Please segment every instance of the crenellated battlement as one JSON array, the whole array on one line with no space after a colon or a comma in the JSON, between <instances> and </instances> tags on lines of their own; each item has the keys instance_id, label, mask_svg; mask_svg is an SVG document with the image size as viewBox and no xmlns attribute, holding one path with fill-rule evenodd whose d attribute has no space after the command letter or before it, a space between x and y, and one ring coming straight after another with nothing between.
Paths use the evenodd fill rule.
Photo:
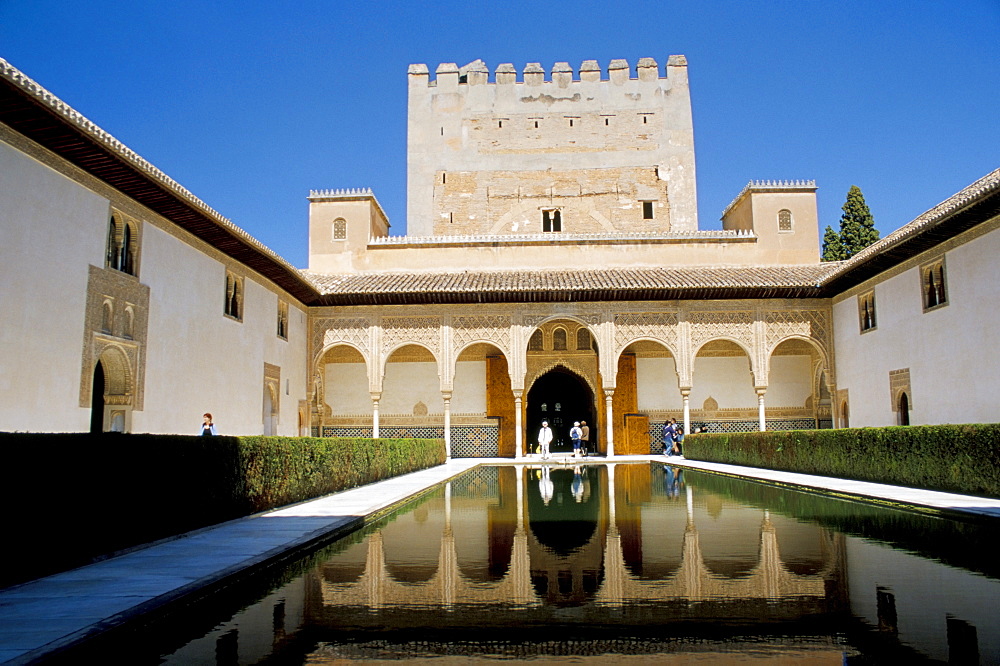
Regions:
<instances>
[{"instance_id":1,"label":"crenellated battlement","mask_svg":"<svg viewBox=\"0 0 1000 666\"><path fill-rule=\"evenodd\" d=\"M366 196L374 196L371 188L343 188L339 189L328 189L310 190L308 200L325 199L333 199L349 197Z\"/></svg>"},{"instance_id":2,"label":"crenellated battlement","mask_svg":"<svg viewBox=\"0 0 1000 666\"><path fill-rule=\"evenodd\" d=\"M455 63L440 63L435 70L435 77L431 79L428 65L420 63L410 64L408 71L411 85L425 85L429 87L445 87L523 84L529 86L553 84L559 87L566 87L574 83L593 83L606 82L621 86L627 81L647 81L682 79L686 81L687 59L682 55L670 55L662 69L654 58L646 57L640 58L634 69L626 59L612 59L607 68L602 70L597 60L585 60L576 71L566 62L558 62L548 71L539 62L527 63L518 77L518 71L512 63L500 63L491 73L485 62L479 59L460 67Z\"/></svg>"}]
</instances>

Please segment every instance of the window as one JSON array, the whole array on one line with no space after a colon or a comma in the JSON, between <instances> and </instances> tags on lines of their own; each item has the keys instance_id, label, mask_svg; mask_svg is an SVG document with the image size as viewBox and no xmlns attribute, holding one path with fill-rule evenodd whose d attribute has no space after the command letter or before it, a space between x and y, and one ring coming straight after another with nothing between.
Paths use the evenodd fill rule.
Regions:
<instances>
[{"instance_id":1,"label":"window","mask_svg":"<svg viewBox=\"0 0 1000 666\"><path fill-rule=\"evenodd\" d=\"M333 223L333 240L343 240L347 238L347 222L342 218L338 218Z\"/></svg>"},{"instance_id":2,"label":"window","mask_svg":"<svg viewBox=\"0 0 1000 666\"><path fill-rule=\"evenodd\" d=\"M123 337L131 339L134 335L134 321L135 317L134 308L131 306L127 306L125 310L125 325L123 333Z\"/></svg>"},{"instance_id":3,"label":"window","mask_svg":"<svg viewBox=\"0 0 1000 666\"><path fill-rule=\"evenodd\" d=\"M877 325L874 291L858 296L859 317L861 332L864 332L875 329Z\"/></svg>"},{"instance_id":4,"label":"window","mask_svg":"<svg viewBox=\"0 0 1000 666\"><path fill-rule=\"evenodd\" d=\"M577 339L576 348L579 350L590 350L592 341L590 331L584 327L577 330Z\"/></svg>"},{"instance_id":5,"label":"window","mask_svg":"<svg viewBox=\"0 0 1000 666\"><path fill-rule=\"evenodd\" d=\"M946 305L948 301L947 295L944 263L942 258L921 268L923 305L925 311Z\"/></svg>"},{"instance_id":6,"label":"window","mask_svg":"<svg viewBox=\"0 0 1000 666\"><path fill-rule=\"evenodd\" d=\"M278 302L277 325L277 337L287 340L288 334L288 303L281 301Z\"/></svg>"},{"instance_id":7,"label":"window","mask_svg":"<svg viewBox=\"0 0 1000 666\"><path fill-rule=\"evenodd\" d=\"M242 306L243 294L242 279L231 272L227 272L226 277L226 286L224 310L224 314L238 320L241 320L242 314Z\"/></svg>"},{"instance_id":8,"label":"window","mask_svg":"<svg viewBox=\"0 0 1000 666\"><path fill-rule=\"evenodd\" d=\"M650 220L654 219L654 201L642 201L642 210L643 220Z\"/></svg>"},{"instance_id":9,"label":"window","mask_svg":"<svg viewBox=\"0 0 1000 666\"><path fill-rule=\"evenodd\" d=\"M111 301L105 300L102 309L102 323L101 328L103 332L108 334L112 333L113 317L113 307Z\"/></svg>"},{"instance_id":10,"label":"window","mask_svg":"<svg viewBox=\"0 0 1000 666\"><path fill-rule=\"evenodd\" d=\"M529 339L528 348L529 351L543 351L543 338L541 330L536 330Z\"/></svg>"},{"instance_id":11,"label":"window","mask_svg":"<svg viewBox=\"0 0 1000 666\"><path fill-rule=\"evenodd\" d=\"M792 231L792 215L790 210L783 209L778 212L778 230L787 232Z\"/></svg>"},{"instance_id":12,"label":"window","mask_svg":"<svg viewBox=\"0 0 1000 666\"><path fill-rule=\"evenodd\" d=\"M137 228L133 223L120 219L118 215L113 215L109 223L106 253L106 267L111 268L132 275L136 275L136 262L138 246Z\"/></svg>"},{"instance_id":13,"label":"window","mask_svg":"<svg viewBox=\"0 0 1000 666\"><path fill-rule=\"evenodd\" d=\"M556 350L563 351L567 349L567 334L565 330L561 328L556 328L553 332L553 349Z\"/></svg>"},{"instance_id":14,"label":"window","mask_svg":"<svg viewBox=\"0 0 1000 666\"><path fill-rule=\"evenodd\" d=\"M561 211L558 209L546 209L542 211L542 224L543 232L561 232Z\"/></svg>"}]
</instances>

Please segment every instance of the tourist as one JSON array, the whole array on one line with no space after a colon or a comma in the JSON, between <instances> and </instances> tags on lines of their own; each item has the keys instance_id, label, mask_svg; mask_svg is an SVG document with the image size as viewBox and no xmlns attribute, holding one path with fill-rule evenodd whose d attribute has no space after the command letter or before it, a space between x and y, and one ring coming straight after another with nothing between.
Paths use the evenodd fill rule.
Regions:
<instances>
[{"instance_id":1,"label":"tourist","mask_svg":"<svg viewBox=\"0 0 1000 666\"><path fill-rule=\"evenodd\" d=\"M679 457L683 457L683 452L682 445L684 437L684 430L683 425L674 423L674 435L672 449L673 449L673 453Z\"/></svg>"},{"instance_id":2,"label":"tourist","mask_svg":"<svg viewBox=\"0 0 1000 666\"><path fill-rule=\"evenodd\" d=\"M201 431L201 436L216 436L216 431L211 413L205 413L203 416L203 423Z\"/></svg>"},{"instance_id":3,"label":"tourist","mask_svg":"<svg viewBox=\"0 0 1000 666\"><path fill-rule=\"evenodd\" d=\"M586 457L588 451L590 436L590 429L585 420L581 422L581 450L582 456Z\"/></svg>"},{"instance_id":4,"label":"tourist","mask_svg":"<svg viewBox=\"0 0 1000 666\"><path fill-rule=\"evenodd\" d=\"M675 419L670 419L664 423L662 434L662 439L663 453L668 457L673 456L673 446L675 438Z\"/></svg>"},{"instance_id":5,"label":"tourist","mask_svg":"<svg viewBox=\"0 0 1000 666\"><path fill-rule=\"evenodd\" d=\"M582 432L580 421L576 421L570 431L570 435L573 445L573 457L579 457L580 455Z\"/></svg>"},{"instance_id":6,"label":"tourist","mask_svg":"<svg viewBox=\"0 0 1000 666\"><path fill-rule=\"evenodd\" d=\"M539 449L542 459L548 459L550 456L550 445L553 438L553 434L548 424L548 420L543 420L538 436L538 443Z\"/></svg>"},{"instance_id":7,"label":"tourist","mask_svg":"<svg viewBox=\"0 0 1000 666\"><path fill-rule=\"evenodd\" d=\"M583 470L579 465L574 468L574 478L571 487L571 492L576 502L580 504L583 500L584 493L583 478Z\"/></svg>"}]
</instances>

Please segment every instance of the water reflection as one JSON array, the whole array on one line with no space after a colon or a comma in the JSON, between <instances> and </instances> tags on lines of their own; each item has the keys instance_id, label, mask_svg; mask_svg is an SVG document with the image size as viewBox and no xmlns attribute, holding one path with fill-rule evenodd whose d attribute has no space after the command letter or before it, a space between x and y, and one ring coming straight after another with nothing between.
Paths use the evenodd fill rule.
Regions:
<instances>
[{"instance_id":1,"label":"water reflection","mask_svg":"<svg viewBox=\"0 0 1000 666\"><path fill-rule=\"evenodd\" d=\"M1000 588L997 577L943 564L926 542L919 553L888 538L870 539L871 525L909 526L908 534L944 534L967 541L943 546L944 554L975 547L988 528L862 506L659 465L615 464L586 466L486 467L452 482L418 504L332 547L299 575L290 576L259 602L214 624L212 629L166 657L166 662L188 663L206 655L230 654L241 664L269 657L277 661L321 663L350 658L374 659L455 654L524 657L558 654L607 658L608 654L672 654L687 650L734 660L744 654L791 664L801 659L838 663L856 661L991 663L1000 660L1000 633L988 611Z\"/></svg>"}]
</instances>

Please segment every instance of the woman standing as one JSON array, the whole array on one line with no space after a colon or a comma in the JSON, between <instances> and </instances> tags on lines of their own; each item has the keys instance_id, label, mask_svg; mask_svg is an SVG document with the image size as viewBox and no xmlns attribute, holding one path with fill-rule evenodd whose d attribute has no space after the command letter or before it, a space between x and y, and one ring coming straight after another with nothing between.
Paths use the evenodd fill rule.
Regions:
<instances>
[{"instance_id":1,"label":"woman standing","mask_svg":"<svg viewBox=\"0 0 1000 666\"><path fill-rule=\"evenodd\" d=\"M216 432L211 413L205 413L203 416L203 423L201 431L201 436L216 436Z\"/></svg>"}]
</instances>

